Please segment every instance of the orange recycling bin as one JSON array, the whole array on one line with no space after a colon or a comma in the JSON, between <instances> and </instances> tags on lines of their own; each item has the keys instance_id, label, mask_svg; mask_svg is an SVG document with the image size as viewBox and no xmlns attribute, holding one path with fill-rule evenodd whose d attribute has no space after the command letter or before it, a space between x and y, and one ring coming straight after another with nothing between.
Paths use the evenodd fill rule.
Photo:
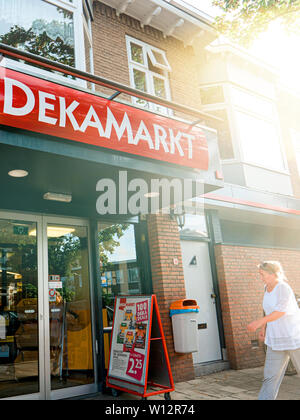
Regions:
<instances>
[{"instance_id":1,"label":"orange recycling bin","mask_svg":"<svg viewBox=\"0 0 300 420\"><path fill-rule=\"evenodd\" d=\"M172 323L174 343L175 352L180 353L192 353L198 351L197 328L197 314L199 311L199 307L197 304L196 300L188 299L184 299L173 302L170 307L170 316L172 319Z\"/></svg>"}]
</instances>

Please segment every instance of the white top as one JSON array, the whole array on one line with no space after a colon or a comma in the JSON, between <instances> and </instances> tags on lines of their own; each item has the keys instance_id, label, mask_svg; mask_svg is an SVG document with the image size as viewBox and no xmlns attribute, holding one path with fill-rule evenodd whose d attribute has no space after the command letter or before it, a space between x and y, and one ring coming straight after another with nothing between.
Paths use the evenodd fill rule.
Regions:
<instances>
[{"instance_id":1,"label":"white top","mask_svg":"<svg viewBox=\"0 0 300 420\"><path fill-rule=\"evenodd\" d=\"M0 315L0 339L6 339L6 326L5 319L4 317Z\"/></svg>"},{"instance_id":2,"label":"white top","mask_svg":"<svg viewBox=\"0 0 300 420\"><path fill-rule=\"evenodd\" d=\"M293 291L289 285L286 282L280 281L270 293L266 291L264 295L263 306L266 315L270 315L274 311L284 312L286 314L274 322L268 322L266 331L265 344L273 349L278 351L291 350L300 348L300 311Z\"/></svg>"}]
</instances>

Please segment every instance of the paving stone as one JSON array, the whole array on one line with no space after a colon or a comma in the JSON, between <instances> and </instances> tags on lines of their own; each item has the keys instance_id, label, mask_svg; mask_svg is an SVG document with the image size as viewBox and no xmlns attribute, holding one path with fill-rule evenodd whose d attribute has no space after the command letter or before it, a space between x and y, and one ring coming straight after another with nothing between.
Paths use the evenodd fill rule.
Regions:
<instances>
[{"instance_id":1,"label":"paving stone","mask_svg":"<svg viewBox=\"0 0 300 420\"><path fill-rule=\"evenodd\" d=\"M232 370L224 371L204 376L185 382L175 383L175 392L171 393L172 400L185 400L189 401L194 400L257 400L262 383L263 377L263 367L238 371ZM278 400L300 400L300 378L296 376L285 376L278 396ZM91 397L85 398L88 400L96 399L101 400L141 400L141 397L134 396L130 394L123 393L118 397L114 397L101 394ZM160 394L147 398L150 400L164 400L164 395Z\"/></svg>"}]
</instances>

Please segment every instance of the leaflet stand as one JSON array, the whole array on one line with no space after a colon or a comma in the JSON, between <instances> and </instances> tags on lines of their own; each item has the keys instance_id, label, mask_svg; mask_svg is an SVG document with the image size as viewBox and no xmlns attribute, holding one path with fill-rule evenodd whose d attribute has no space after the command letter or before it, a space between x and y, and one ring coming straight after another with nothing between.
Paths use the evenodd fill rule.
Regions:
<instances>
[{"instance_id":1,"label":"leaflet stand","mask_svg":"<svg viewBox=\"0 0 300 420\"><path fill-rule=\"evenodd\" d=\"M108 387L140 396L145 400L150 396L164 394L166 400L171 400L170 392L174 391L174 384L168 356L166 344L156 297L154 294L150 296L124 296L116 297L114 313L113 328L111 339L109 365L108 373L106 381Z\"/></svg>"}]
</instances>

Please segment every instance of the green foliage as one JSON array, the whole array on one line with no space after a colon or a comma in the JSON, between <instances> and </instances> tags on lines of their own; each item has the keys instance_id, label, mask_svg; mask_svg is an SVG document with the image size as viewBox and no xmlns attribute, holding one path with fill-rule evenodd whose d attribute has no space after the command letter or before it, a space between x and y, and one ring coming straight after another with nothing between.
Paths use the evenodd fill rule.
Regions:
<instances>
[{"instance_id":1,"label":"green foliage","mask_svg":"<svg viewBox=\"0 0 300 420\"><path fill-rule=\"evenodd\" d=\"M36 54L48 59L56 61L74 67L75 63L74 52L74 47L65 43L62 38L58 36L54 39L50 38L48 34L44 31L39 34L35 33L32 27L27 30L20 26L15 25L10 28L10 31L0 37L0 42L14 47L21 48L30 53ZM33 21L33 26L36 24Z\"/></svg>"},{"instance_id":2,"label":"green foliage","mask_svg":"<svg viewBox=\"0 0 300 420\"><path fill-rule=\"evenodd\" d=\"M300 0L214 0L213 4L221 8L224 14L216 18L216 28L222 33L233 40L247 46L260 34L266 31L271 23L275 21L279 21L287 32L300 34Z\"/></svg>"},{"instance_id":3,"label":"green foliage","mask_svg":"<svg viewBox=\"0 0 300 420\"><path fill-rule=\"evenodd\" d=\"M30 283L29 284L25 284L23 292L23 297L26 298L30 298L30 299L34 298L38 298L38 290L36 286Z\"/></svg>"},{"instance_id":4,"label":"green foliage","mask_svg":"<svg viewBox=\"0 0 300 420\"><path fill-rule=\"evenodd\" d=\"M112 267L109 261L109 254L113 254L116 248L120 246L120 242L118 240L124 235L125 231L129 228L129 224L125 223L121 224L114 224L102 230L100 230L98 234L99 244L100 259L103 272L104 271L109 271Z\"/></svg>"}]
</instances>

